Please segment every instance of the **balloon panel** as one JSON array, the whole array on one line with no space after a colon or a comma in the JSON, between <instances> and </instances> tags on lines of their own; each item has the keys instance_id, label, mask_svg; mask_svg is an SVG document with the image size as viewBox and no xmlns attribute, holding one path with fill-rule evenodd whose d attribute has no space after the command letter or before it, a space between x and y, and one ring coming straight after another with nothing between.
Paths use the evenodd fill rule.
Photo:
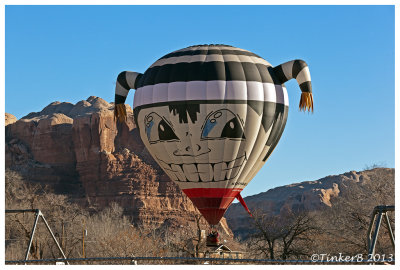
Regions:
<instances>
[{"instance_id":1,"label":"balloon panel","mask_svg":"<svg viewBox=\"0 0 400 270\"><path fill-rule=\"evenodd\" d=\"M285 86L276 82L268 70L270 64L259 56L241 49L225 46L210 46L205 49L201 46L188 48L166 55L151 66L138 81L134 99L134 114L142 140L150 153L163 170L186 193L210 224L217 224L233 200L261 168L276 145L283 131L287 118L288 98Z\"/></svg>"}]
</instances>

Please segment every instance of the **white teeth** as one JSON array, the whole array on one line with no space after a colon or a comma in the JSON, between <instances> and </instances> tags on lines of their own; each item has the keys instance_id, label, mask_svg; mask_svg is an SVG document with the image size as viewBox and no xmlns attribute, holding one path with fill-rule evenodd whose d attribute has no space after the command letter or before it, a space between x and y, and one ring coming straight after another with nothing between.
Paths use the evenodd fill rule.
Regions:
<instances>
[{"instance_id":1,"label":"white teeth","mask_svg":"<svg viewBox=\"0 0 400 270\"><path fill-rule=\"evenodd\" d=\"M170 165L161 160L159 160L159 164L160 164L162 168L169 170L171 170L171 169Z\"/></svg>"},{"instance_id":2,"label":"white teeth","mask_svg":"<svg viewBox=\"0 0 400 270\"><path fill-rule=\"evenodd\" d=\"M237 177L246 160L246 156L244 155L236 159L229 162L222 162L211 164L204 163L194 164L168 164L160 160L160 164L170 178L175 181L203 182L231 180Z\"/></svg>"},{"instance_id":3,"label":"white teeth","mask_svg":"<svg viewBox=\"0 0 400 270\"><path fill-rule=\"evenodd\" d=\"M225 180L227 170L227 166L225 162L219 162L221 163L216 163L214 166L214 181L218 181Z\"/></svg>"},{"instance_id":4,"label":"white teeth","mask_svg":"<svg viewBox=\"0 0 400 270\"><path fill-rule=\"evenodd\" d=\"M227 166L228 169L232 169L234 167L235 161L235 160L231 161L230 161Z\"/></svg>"},{"instance_id":5,"label":"white teeth","mask_svg":"<svg viewBox=\"0 0 400 270\"><path fill-rule=\"evenodd\" d=\"M198 175L196 166L193 164L183 164L183 168L185 175L189 181L198 181L199 179L199 175Z\"/></svg>"},{"instance_id":6,"label":"white teeth","mask_svg":"<svg viewBox=\"0 0 400 270\"><path fill-rule=\"evenodd\" d=\"M213 170L211 164L198 164L198 171L200 178L203 182L208 182L212 180L213 178Z\"/></svg>"},{"instance_id":7,"label":"white teeth","mask_svg":"<svg viewBox=\"0 0 400 270\"><path fill-rule=\"evenodd\" d=\"M231 170L230 176L231 178L235 178L238 174L241 168L241 166L239 165L235 167Z\"/></svg>"},{"instance_id":8,"label":"white teeth","mask_svg":"<svg viewBox=\"0 0 400 270\"><path fill-rule=\"evenodd\" d=\"M230 179L231 177L231 175L232 169L227 169L226 172L226 179Z\"/></svg>"},{"instance_id":9,"label":"white teeth","mask_svg":"<svg viewBox=\"0 0 400 270\"><path fill-rule=\"evenodd\" d=\"M179 180L180 181L186 181L186 178L184 173L182 169L179 165L173 164L172 163L171 168L174 172Z\"/></svg>"}]
</instances>

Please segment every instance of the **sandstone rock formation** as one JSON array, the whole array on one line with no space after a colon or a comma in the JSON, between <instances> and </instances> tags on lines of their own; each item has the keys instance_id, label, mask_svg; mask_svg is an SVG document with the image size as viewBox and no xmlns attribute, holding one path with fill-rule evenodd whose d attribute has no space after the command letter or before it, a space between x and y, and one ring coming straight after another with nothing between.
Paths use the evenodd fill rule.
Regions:
<instances>
[{"instance_id":1,"label":"sandstone rock formation","mask_svg":"<svg viewBox=\"0 0 400 270\"><path fill-rule=\"evenodd\" d=\"M181 226L194 221L194 215L198 213L192 203L180 190L162 171L154 161L143 145L133 120L131 108L127 104L128 121L123 124L114 122L113 113L113 105L98 97L92 97L74 104L66 102L52 102L40 112L31 113L17 121L12 115L6 113L6 167L19 171L31 180L53 186L58 193L66 194L73 200L87 207L94 209L101 209L113 202L119 203L132 218L135 223L156 224L168 223L169 226ZM228 227L224 219L224 226Z\"/></svg>"},{"instance_id":2,"label":"sandstone rock formation","mask_svg":"<svg viewBox=\"0 0 400 270\"><path fill-rule=\"evenodd\" d=\"M390 179L394 179L394 169L386 168L376 168L376 169L357 172L353 171L338 175L332 175L313 181L308 181L277 187L256 195L245 197L244 199L250 210L254 210L259 209L268 214L273 215L278 215L286 210L303 210L307 211L322 210L333 205L331 200L341 195L351 184L356 183L360 185L368 184L371 181L376 181L376 174L389 175ZM250 219L248 214L238 202L231 205L225 215L229 225L235 234L241 234L248 229Z\"/></svg>"},{"instance_id":3,"label":"sandstone rock formation","mask_svg":"<svg viewBox=\"0 0 400 270\"><path fill-rule=\"evenodd\" d=\"M15 123L17 120L17 119L14 115L7 113L5 113L5 126L7 126L7 125Z\"/></svg>"}]
</instances>

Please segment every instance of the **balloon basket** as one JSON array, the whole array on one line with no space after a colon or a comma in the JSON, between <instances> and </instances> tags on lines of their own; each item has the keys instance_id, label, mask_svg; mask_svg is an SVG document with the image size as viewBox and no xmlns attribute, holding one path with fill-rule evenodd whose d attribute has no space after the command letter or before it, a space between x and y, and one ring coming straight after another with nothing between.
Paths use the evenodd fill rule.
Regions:
<instances>
[{"instance_id":1,"label":"balloon basket","mask_svg":"<svg viewBox=\"0 0 400 270\"><path fill-rule=\"evenodd\" d=\"M219 235L217 231L211 231L207 237L206 238L206 246L210 247L214 247L219 245L220 243L219 239Z\"/></svg>"}]
</instances>

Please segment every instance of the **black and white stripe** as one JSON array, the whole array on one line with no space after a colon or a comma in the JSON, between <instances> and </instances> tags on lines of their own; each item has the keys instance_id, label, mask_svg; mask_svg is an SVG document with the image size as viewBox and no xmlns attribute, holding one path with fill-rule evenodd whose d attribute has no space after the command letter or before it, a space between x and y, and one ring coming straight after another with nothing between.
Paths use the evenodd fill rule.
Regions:
<instances>
[{"instance_id":1,"label":"black and white stripe","mask_svg":"<svg viewBox=\"0 0 400 270\"><path fill-rule=\"evenodd\" d=\"M115 93L115 104L121 104L125 103L125 101L130 89L134 89L136 88L136 84L135 83L137 78L141 76L141 74L139 73L127 71L123 71L118 75L116 84Z\"/></svg>"},{"instance_id":2,"label":"black and white stripe","mask_svg":"<svg viewBox=\"0 0 400 270\"><path fill-rule=\"evenodd\" d=\"M216 80L212 81L199 81L179 82L163 83L146 86L136 89L133 107L143 106L149 104L169 102L179 101L212 100L239 100L248 101L246 100L271 102L289 105L288 95L284 85L276 85L272 83L266 83L247 81L231 81Z\"/></svg>"},{"instance_id":3,"label":"black and white stripe","mask_svg":"<svg viewBox=\"0 0 400 270\"><path fill-rule=\"evenodd\" d=\"M177 62L173 64L157 65L150 68L145 72L143 76L138 82L138 87L143 87L149 85L154 85L162 83L198 81L212 81L216 80L225 81L253 81L267 83L279 83L268 70L270 67L264 64L247 62L233 61L224 62L220 61L212 61L208 62L202 61L197 62Z\"/></svg>"},{"instance_id":4,"label":"black and white stripe","mask_svg":"<svg viewBox=\"0 0 400 270\"><path fill-rule=\"evenodd\" d=\"M196 45L172 52L162 57L147 69L144 74L133 72L123 72L118 76L115 97L115 104L124 103L130 89L136 89L134 101L134 107L155 103L170 102L184 100L250 100L274 102L289 106L286 89L283 83L292 78L296 78L303 92L311 92L311 80L307 64L301 60L296 60L285 63L273 68L270 63L252 52L226 45Z\"/></svg>"},{"instance_id":5,"label":"black and white stripe","mask_svg":"<svg viewBox=\"0 0 400 270\"><path fill-rule=\"evenodd\" d=\"M134 107L155 103L172 102L182 100L249 100L273 102L288 105L288 99L286 89L274 75L271 64L259 56L249 51L225 45L197 45L173 52L161 58L148 68L144 74L136 82L137 89L134 100Z\"/></svg>"},{"instance_id":6,"label":"black and white stripe","mask_svg":"<svg viewBox=\"0 0 400 270\"><path fill-rule=\"evenodd\" d=\"M275 75L280 82L283 83L293 78L296 79L302 92L307 92L312 93L311 78L308 66L303 60L294 60L282 64L277 66L273 70Z\"/></svg>"},{"instance_id":7,"label":"black and white stripe","mask_svg":"<svg viewBox=\"0 0 400 270\"><path fill-rule=\"evenodd\" d=\"M162 66L168 64L186 63L201 62L245 62L257 64L262 64L266 66L272 66L267 61L262 58L254 56L243 55L239 54L230 54L229 52L225 54L206 54L190 55L178 56L163 58L155 62L150 68L157 66Z\"/></svg>"},{"instance_id":8,"label":"black and white stripe","mask_svg":"<svg viewBox=\"0 0 400 270\"><path fill-rule=\"evenodd\" d=\"M245 50L239 50L230 48L230 49L221 48L215 47L209 47L205 49L204 50L204 46L202 49L193 50L185 51L187 50L182 51L178 51L168 54L161 58L159 59L164 59L173 57L184 56L191 55L189 56L200 55L213 55L217 54L221 55L225 55L229 54L234 55L239 55L252 56L260 58L262 58L256 54L253 53Z\"/></svg>"},{"instance_id":9,"label":"black and white stripe","mask_svg":"<svg viewBox=\"0 0 400 270\"><path fill-rule=\"evenodd\" d=\"M245 50L223 45L201 45L194 46L170 53L161 58L157 61L146 71L138 82L138 88L150 85L154 85L162 83L200 81L254 81L266 83L274 83L277 81L269 71L272 67L267 61L255 54Z\"/></svg>"}]
</instances>

